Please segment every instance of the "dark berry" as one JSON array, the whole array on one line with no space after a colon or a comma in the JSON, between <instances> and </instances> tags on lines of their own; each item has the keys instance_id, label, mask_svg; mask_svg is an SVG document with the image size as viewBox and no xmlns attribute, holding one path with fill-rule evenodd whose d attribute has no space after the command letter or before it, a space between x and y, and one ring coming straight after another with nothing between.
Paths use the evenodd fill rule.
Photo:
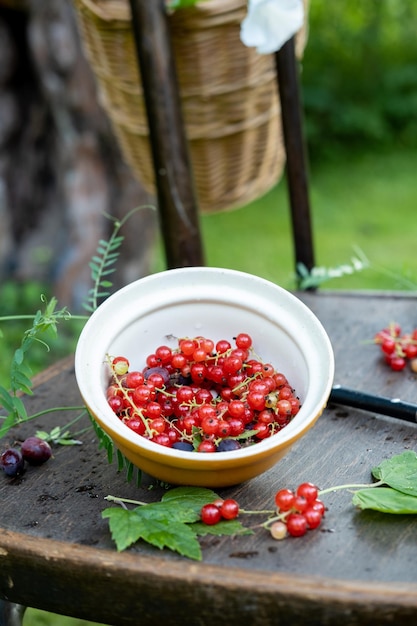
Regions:
<instances>
[{"instance_id":1,"label":"dark berry","mask_svg":"<svg viewBox=\"0 0 417 626\"><path fill-rule=\"evenodd\" d=\"M181 441L177 442L175 442L172 446L172 448L179 450L186 451L194 451L194 448L192 444L187 442Z\"/></svg>"},{"instance_id":2,"label":"dark berry","mask_svg":"<svg viewBox=\"0 0 417 626\"><path fill-rule=\"evenodd\" d=\"M162 378L164 382L164 385L168 383L170 378L170 374L168 370L166 368L157 366L158 367L151 367L145 370L144 373L144 378L147 379L154 374L158 374L163 377Z\"/></svg>"},{"instance_id":3,"label":"dark berry","mask_svg":"<svg viewBox=\"0 0 417 626\"><path fill-rule=\"evenodd\" d=\"M239 442L233 439L222 439L218 445L217 448L217 452L225 452L237 450L241 448L241 446Z\"/></svg>"},{"instance_id":4,"label":"dark berry","mask_svg":"<svg viewBox=\"0 0 417 626\"><path fill-rule=\"evenodd\" d=\"M28 438L22 443L21 450L22 455L24 460L25 460L31 465L40 465L47 461L51 457L52 453L49 443L42 439L38 437L33 436Z\"/></svg>"},{"instance_id":5,"label":"dark berry","mask_svg":"<svg viewBox=\"0 0 417 626\"><path fill-rule=\"evenodd\" d=\"M24 461L21 451L14 448L10 448L3 452L0 458L0 467L4 470L5 474L11 477L14 477L23 472L24 466Z\"/></svg>"}]
</instances>

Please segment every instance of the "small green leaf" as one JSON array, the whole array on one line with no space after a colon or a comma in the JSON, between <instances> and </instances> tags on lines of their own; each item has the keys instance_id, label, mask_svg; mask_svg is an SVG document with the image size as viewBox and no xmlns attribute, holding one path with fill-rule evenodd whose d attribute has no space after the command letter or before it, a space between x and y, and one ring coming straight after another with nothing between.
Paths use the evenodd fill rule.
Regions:
<instances>
[{"instance_id":1,"label":"small green leaf","mask_svg":"<svg viewBox=\"0 0 417 626\"><path fill-rule=\"evenodd\" d=\"M396 514L417 514L417 497L406 494L389 487L381 487L379 488L370 488L357 491L353 496L352 503L361 509L371 509L385 513Z\"/></svg>"},{"instance_id":2,"label":"small green leaf","mask_svg":"<svg viewBox=\"0 0 417 626\"><path fill-rule=\"evenodd\" d=\"M245 527L237 520L231 520L229 521L223 520L214 525L208 525L201 522L196 522L190 525L192 529L198 536L211 535L215 535L219 536L224 535L247 535L254 534L253 531Z\"/></svg>"},{"instance_id":3,"label":"small green leaf","mask_svg":"<svg viewBox=\"0 0 417 626\"><path fill-rule=\"evenodd\" d=\"M24 404L20 397L15 397L13 398L14 406L14 410L15 416L17 415L20 420L25 420L27 417L27 412Z\"/></svg>"},{"instance_id":4,"label":"small green leaf","mask_svg":"<svg viewBox=\"0 0 417 626\"><path fill-rule=\"evenodd\" d=\"M11 428L15 425L16 421L15 415L11 412L2 423L0 427L0 438L6 435Z\"/></svg>"},{"instance_id":5,"label":"small green leaf","mask_svg":"<svg viewBox=\"0 0 417 626\"><path fill-rule=\"evenodd\" d=\"M201 549L195 534L187 524L176 521L164 515L156 515L152 505L146 505L130 511L123 509L115 508L105 509L102 513L102 518L108 518L112 537L116 544L118 551L124 550L131 545L141 539L160 549L168 548L179 553L184 556L197 560L201 560Z\"/></svg>"},{"instance_id":6,"label":"small green leaf","mask_svg":"<svg viewBox=\"0 0 417 626\"><path fill-rule=\"evenodd\" d=\"M375 478L382 481L391 487L406 494L413 496L417 496L417 454L410 450L394 456L384 461L379 466L372 468L372 473Z\"/></svg>"},{"instance_id":7,"label":"small green leaf","mask_svg":"<svg viewBox=\"0 0 417 626\"><path fill-rule=\"evenodd\" d=\"M12 375L13 383L13 389L16 390L18 389L28 395L33 395L32 387L32 383L31 379L26 376L23 372L18 370L14 370Z\"/></svg>"},{"instance_id":8,"label":"small green leaf","mask_svg":"<svg viewBox=\"0 0 417 626\"><path fill-rule=\"evenodd\" d=\"M24 350L23 352L22 348L18 348L15 352L14 357L14 361L19 365L23 362L24 356Z\"/></svg>"},{"instance_id":9,"label":"small green leaf","mask_svg":"<svg viewBox=\"0 0 417 626\"><path fill-rule=\"evenodd\" d=\"M202 506L215 500L218 499L218 495L213 491L207 488L191 487L177 487L166 492L161 498L161 502L166 503L171 503L175 506L179 506L190 509L199 514L201 510Z\"/></svg>"},{"instance_id":10,"label":"small green leaf","mask_svg":"<svg viewBox=\"0 0 417 626\"><path fill-rule=\"evenodd\" d=\"M186 524L166 519L158 519L153 522L152 525L144 527L142 537L146 541L162 550L165 547L186 557L196 560L202 560L201 548L196 536L192 529Z\"/></svg>"},{"instance_id":11,"label":"small green leaf","mask_svg":"<svg viewBox=\"0 0 417 626\"><path fill-rule=\"evenodd\" d=\"M121 551L127 548L134 543L140 538L142 530L142 522L133 512L122 508L115 508L111 507L102 511L102 517L109 519L109 525L112 537L116 544L117 550Z\"/></svg>"},{"instance_id":12,"label":"small green leaf","mask_svg":"<svg viewBox=\"0 0 417 626\"><path fill-rule=\"evenodd\" d=\"M48 432L39 430L38 429L35 433L35 436L46 441L48 441L50 437Z\"/></svg>"},{"instance_id":13,"label":"small green leaf","mask_svg":"<svg viewBox=\"0 0 417 626\"><path fill-rule=\"evenodd\" d=\"M58 438L55 443L59 445L67 446L80 445L81 445L83 441L75 439L71 438Z\"/></svg>"},{"instance_id":14,"label":"small green leaf","mask_svg":"<svg viewBox=\"0 0 417 626\"><path fill-rule=\"evenodd\" d=\"M14 410L14 406L13 397L4 387L0 386L0 404L9 412Z\"/></svg>"}]
</instances>

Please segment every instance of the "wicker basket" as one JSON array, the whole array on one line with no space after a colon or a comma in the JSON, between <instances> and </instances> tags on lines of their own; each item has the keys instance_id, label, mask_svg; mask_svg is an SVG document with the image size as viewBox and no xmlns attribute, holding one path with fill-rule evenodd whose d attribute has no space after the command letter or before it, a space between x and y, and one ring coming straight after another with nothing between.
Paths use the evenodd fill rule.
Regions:
<instances>
[{"instance_id":1,"label":"wicker basket","mask_svg":"<svg viewBox=\"0 0 417 626\"><path fill-rule=\"evenodd\" d=\"M181 102L200 210L207 213L239 207L259 197L276 184L282 174L285 161L274 59L272 55L260 55L240 42L240 24L246 13L247 0L205 0L192 8L179 10L168 16L180 88ZM126 161L146 190L154 194L154 173L150 151L148 127L131 24L130 6L127 0L75 0L81 34L90 63L97 79L101 99L112 123ZM305 27L297 38L297 51L300 56L305 46Z\"/></svg>"}]
</instances>

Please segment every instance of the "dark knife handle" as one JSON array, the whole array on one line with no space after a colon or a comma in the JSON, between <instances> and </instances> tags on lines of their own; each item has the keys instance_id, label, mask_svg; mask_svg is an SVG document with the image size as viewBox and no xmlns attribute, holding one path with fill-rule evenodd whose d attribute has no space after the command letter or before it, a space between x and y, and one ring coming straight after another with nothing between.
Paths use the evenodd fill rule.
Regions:
<instances>
[{"instance_id":1,"label":"dark knife handle","mask_svg":"<svg viewBox=\"0 0 417 626\"><path fill-rule=\"evenodd\" d=\"M399 399L392 399L350 389L335 385L332 389L330 396L329 401L335 403L385 415L417 424L417 404L403 402Z\"/></svg>"}]
</instances>

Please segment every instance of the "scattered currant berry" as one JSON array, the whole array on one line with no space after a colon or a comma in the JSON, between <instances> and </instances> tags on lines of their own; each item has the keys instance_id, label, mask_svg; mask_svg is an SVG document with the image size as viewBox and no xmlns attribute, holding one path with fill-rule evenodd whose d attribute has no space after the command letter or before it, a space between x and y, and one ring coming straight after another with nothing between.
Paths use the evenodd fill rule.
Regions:
<instances>
[{"instance_id":1,"label":"scattered currant berry","mask_svg":"<svg viewBox=\"0 0 417 626\"><path fill-rule=\"evenodd\" d=\"M303 514L309 528L313 529L317 528L320 524L322 519L322 513L317 509L312 507L306 509Z\"/></svg>"},{"instance_id":2,"label":"scattered currant berry","mask_svg":"<svg viewBox=\"0 0 417 626\"><path fill-rule=\"evenodd\" d=\"M408 361L412 371L417 371L413 362L417 357L417 328L410 333L403 333L401 328L397 323L392 323L387 327L376 333L374 337L374 343L379 346L385 362L391 369L398 372L404 370Z\"/></svg>"},{"instance_id":3,"label":"scattered currant berry","mask_svg":"<svg viewBox=\"0 0 417 626\"><path fill-rule=\"evenodd\" d=\"M278 509L283 512L289 511L293 506L295 496L292 490L286 489L281 489L276 493L275 498L275 503Z\"/></svg>"},{"instance_id":4,"label":"scattered currant berry","mask_svg":"<svg viewBox=\"0 0 417 626\"><path fill-rule=\"evenodd\" d=\"M307 532L308 526L307 521L304 515L297 513L291 513L286 519L287 530L290 535L294 537L298 537L303 536Z\"/></svg>"},{"instance_id":5,"label":"scattered currant berry","mask_svg":"<svg viewBox=\"0 0 417 626\"><path fill-rule=\"evenodd\" d=\"M299 485L295 491L288 489L282 489L275 493L275 502L277 510L278 521L286 526L287 533L292 536L303 536L308 529L315 529L320 525L325 509L324 504L318 499L319 491L317 487L313 483L305 482ZM273 532L271 531L272 536L274 536ZM280 534L281 530L276 533Z\"/></svg>"},{"instance_id":6,"label":"scattered currant berry","mask_svg":"<svg viewBox=\"0 0 417 626\"><path fill-rule=\"evenodd\" d=\"M0 467L8 477L14 477L22 473L24 469L24 461L22 453L16 448L9 448L2 453L0 457Z\"/></svg>"},{"instance_id":7,"label":"scattered currant berry","mask_svg":"<svg viewBox=\"0 0 417 626\"><path fill-rule=\"evenodd\" d=\"M275 521L277 522L272 523L270 527L269 528L271 535L273 539L280 540L284 539L287 535L287 526L284 522L280 521Z\"/></svg>"},{"instance_id":8,"label":"scattered currant berry","mask_svg":"<svg viewBox=\"0 0 417 626\"><path fill-rule=\"evenodd\" d=\"M233 499L227 499L223 501L220 507L221 516L225 519L229 520L234 519L238 516L239 510L239 505L237 501Z\"/></svg>"},{"instance_id":9,"label":"scattered currant berry","mask_svg":"<svg viewBox=\"0 0 417 626\"><path fill-rule=\"evenodd\" d=\"M36 436L26 438L21 447L21 452L23 459L31 465L37 466L42 464L51 458L52 454L51 448L48 442Z\"/></svg>"},{"instance_id":10,"label":"scattered currant berry","mask_svg":"<svg viewBox=\"0 0 417 626\"><path fill-rule=\"evenodd\" d=\"M317 500L318 494L318 488L313 484L309 482L306 482L301 484L297 487L296 494L305 498L309 504Z\"/></svg>"},{"instance_id":11,"label":"scattered currant berry","mask_svg":"<svg viewBox=\"0 0 417 626\"><path fill-rule=\"evenodd\" d=\"M211 525L215 525L220 521L222 517L221 512L218 506L214 503L210 503L203 506L201 510L201 520L204 524Z\"/></svg>"}]
</instances>

